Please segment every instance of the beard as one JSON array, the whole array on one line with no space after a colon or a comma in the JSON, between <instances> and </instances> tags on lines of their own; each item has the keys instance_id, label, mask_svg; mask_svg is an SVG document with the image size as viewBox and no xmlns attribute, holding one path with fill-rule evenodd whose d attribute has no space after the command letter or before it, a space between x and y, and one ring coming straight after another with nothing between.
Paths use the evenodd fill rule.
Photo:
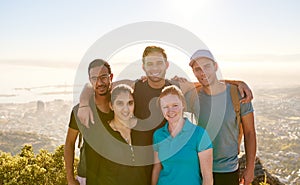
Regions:
<instances>
[{"instance_id":1,"label":"beard","mask_svg":"<svg viewBox=\"0 0 300 185\"><path fill-rule=\"evenodd\" d=\"M165 79L161 77L155 77L157 76L153 77L155 76L148 76L148 79L153 82L159 82L163 80Z\"/></svg>"},{"instance_id":2,"label":"beard","mask_svg":"<svg viewBox=\"0 0 300 185\"><path fill-rule=\"evenodd\" d=\"M153 82L159 82L163 80L165 80L165 74L167 73L164 72L162 72L158 75L153 75L150 73L146 73L148 79Z\"/></svg>"},{"instance_id":3,"label":"beard","mask_svg":"<svg viewBox=\"0 0 300 185\"><path fill-rule=\"evenodd\" d=\"M103 85L101 86L97 86L95 89L95 93L97 93L97 95L101 96L105 96L109 94L110 90L110 87L105 86L107 85Z\"/></svg>"}]
</instances>

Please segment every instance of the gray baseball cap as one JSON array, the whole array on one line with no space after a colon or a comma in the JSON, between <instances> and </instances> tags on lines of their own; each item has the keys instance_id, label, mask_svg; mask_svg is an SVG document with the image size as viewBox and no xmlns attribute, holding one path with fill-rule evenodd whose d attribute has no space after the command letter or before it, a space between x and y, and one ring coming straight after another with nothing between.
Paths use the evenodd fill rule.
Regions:
<instances>
[{"instance_id":1,"label":"gray baseball cap","mask_svg":"<svg viewBox=\"0 0 300 185\"><path fill-rule=\"evenodd\" d=\"M196 59L201 58L207 58L215 62L216 62L212 54L209 50L205 50L201 49L202 50L198 50L195 52L194 53L191 57L190 60L189 64L192 68L192 66Z\"/></svg>"}]
</instances>

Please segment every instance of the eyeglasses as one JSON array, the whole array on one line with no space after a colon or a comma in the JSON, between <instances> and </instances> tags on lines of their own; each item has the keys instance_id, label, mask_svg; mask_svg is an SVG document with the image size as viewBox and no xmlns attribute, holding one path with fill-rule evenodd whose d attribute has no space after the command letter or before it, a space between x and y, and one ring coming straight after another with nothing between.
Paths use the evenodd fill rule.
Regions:
<instances>
[{"instance_id":1,"label":"eyeglasses","mask_svg":"<svg viewBox=\"0 0 300 185\"><path fill-rule=\"evenodd\" d=\"M107 82L109 80L110 76L110 74L105 74L98 76L90 77L90 80L95 83L96 82L99 80L101 80L101 82Z\"/></svg>"}]
</instances>

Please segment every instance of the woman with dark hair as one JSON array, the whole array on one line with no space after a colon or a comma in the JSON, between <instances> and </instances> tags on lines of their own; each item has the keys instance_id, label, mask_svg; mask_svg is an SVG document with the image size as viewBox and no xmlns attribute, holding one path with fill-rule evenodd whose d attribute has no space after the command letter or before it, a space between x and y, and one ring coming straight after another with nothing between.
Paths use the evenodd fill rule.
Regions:
<instances>
[{"instance_id":1,"label":"woman with dark hair","mask_svg":"<svg viewBox=\"0 0 300 185\"><path fill-rule=\"evenodd\" d=\"M143 166L138 166L137 163L139 154L135 151L135 146L133 146L133 142L137 139L131 130L136 126L137 120L134 116L134 107L133 90L129 85L121 84L114 87L111 92L111 101L109 105L111 109L114 113L114 117L108 124L104 124L104 126L110 135L110 137L105 140L100 142L105 142L108 153L106 153L106 156L102 156L99 169L99 184L104 185L118 185L122 184L127 185L142 185L147 184L146 174Z\"/></svg>"}]
</instances>

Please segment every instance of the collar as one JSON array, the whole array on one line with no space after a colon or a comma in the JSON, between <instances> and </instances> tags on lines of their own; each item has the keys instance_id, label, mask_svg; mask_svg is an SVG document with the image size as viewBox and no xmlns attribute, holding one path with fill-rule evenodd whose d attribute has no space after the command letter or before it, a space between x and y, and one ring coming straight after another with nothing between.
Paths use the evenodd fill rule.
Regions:
<instances>
[{"instance_id":1,"label":"collar","mask_svg":"<svg viewBox=\"0 0 300 185\"><path fill-rule=\"evenodd\" d=\"M193 124L186 118L183 119L185 120L184 123L182 130L178 133L184 132L187 132L191 130L193 128ZM170 134L168 128L169 123L167 121L166 123L163 127L163 132L166 133Z\"/></svg>"}]
</instances>

